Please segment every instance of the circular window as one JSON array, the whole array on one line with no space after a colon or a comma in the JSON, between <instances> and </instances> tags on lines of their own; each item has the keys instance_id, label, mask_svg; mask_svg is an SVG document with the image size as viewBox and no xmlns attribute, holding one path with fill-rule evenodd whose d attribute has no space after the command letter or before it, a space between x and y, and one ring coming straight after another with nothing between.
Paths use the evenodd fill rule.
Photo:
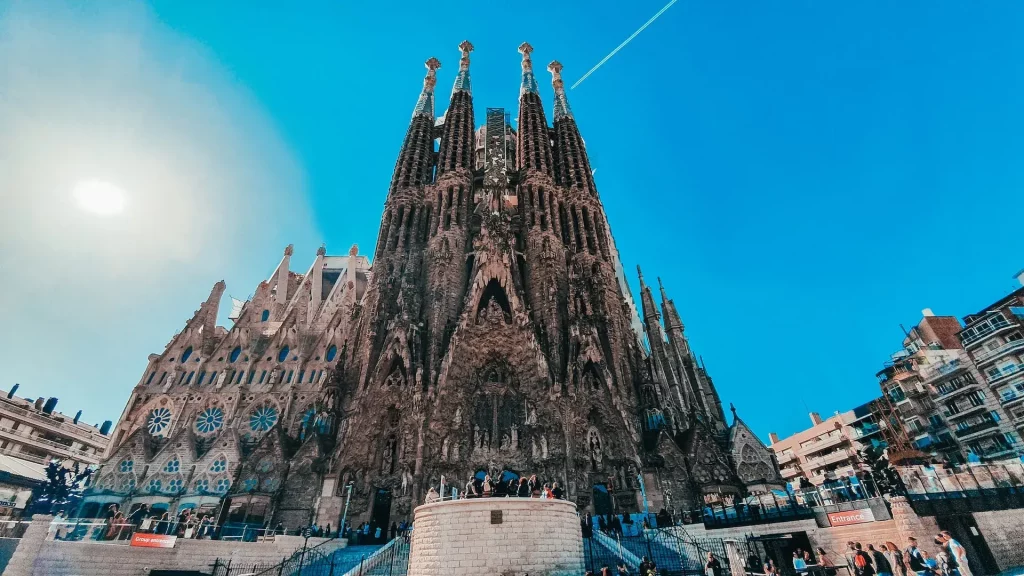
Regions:
<instances>
[{"instance_id":1,"label":"circular window","mask_svg":"<svg viewBox=\"0 0 1024 576\"><path fill-rule=\"evenodd\" d=\"M161 435L165 433L171 421L171 411L165 407L161 407L152 410L148 415L146 421L146 427L148 432L152 435Z\"/></svg>"},{"instance_id":2,"label":"circular window","mask_svg":"<svg viewBox=\"0 0 1024 576\"><path fill-rule=\"evenodd\" d=\"M189 358L191 355L193 351L192 347L188 347L182 354L180 359L181 363L185 363Z\"/></svg>"},{"instance_id":3,"label":"circular window","mask_svg":"<svg viewBox=\"0 0 1024 576\"><path fill-rule=\"evenodd\" d=\"M269 458L264 458L258 463L257 468L257 472L264 474L271 472L274 468L274 463L273 459Z\"/></svg>"},{"instance_id":4,"label":"circular window","mask_svg":"<svg viewBox=\"0 0 1024 576\"><path fill-rule=\"evenodd\" d=\"M171 493L176 493L180 491L182 487L182 479L178 478L174 478L169 481L166 488L166 492Z\"/></svg>"},{"instance_id":5,"label":"circular window","mask_svg":"<svg viewBox=\"0 0 1024 576\"><path fill-rule=\"evenodd\" d=\"M241 352L241 348L236 346L229 354L229 362L234 363L239 357Z\"/></svg>"},{"instance_id":6,"label":"circular window","mask_svg":"<svg viewBox=\"0 0 1024 576\"><path fill-rule=\"evenodd\" d=\"M325 358L326 358L326 361L330 362L334 360L336 356L337 352L337 348L335 345L331 345L327 350Z\"/></svg>"},{"instance_id":7,"label":"circular window","mask_svg":"<svg viewBox=\"0 0 1024 576\"><path fill-rule=\"evenodd\" d=\"M215 489L217 493L226 493L230 487L230 480L226 478L221 478L217 480L216 488Z\"/></svg>"},{"instance_id":8,"label":"circular window","mask_svg":"<svg viewBox=\"0 0 1024 576\"><path fill-rule=\"evenodd\" d=\"M286 345L280 349L278 356L278 361L283 362L287 360L288 355L290 351L289 347Z\"/></svg>"},{"instance_id":9,"label":"circular window","mask_svg":"<svg viewBox=\"0 0 1024 576\"><path fill-rule=\"evenodd\" d=\"M129 473L133 471L134 464L132 459L127 459L120 462L119 468L122 473Z\"/></svg>"},{"instance_id":10,"label":"circular window","mask_svg":"<svg viewBox=\"0 0 1024 576\"><path fill-rule=\"evenodd\" d=\"M216 460L211 464L210 469L213 472L222 472L227 469L227 462L226 458L221 457Z\"/></svg>"},{"instance_id":11,"label":"circular window","mask_svg":"<svg viewBox=\"0 0 1024 576\"><path fill-rule=\"evenodd\" d=\"M277 409L272 406L261 406L254 411L250 416L249 424L251 429L256 432L265 432L269 430L275 425L279 418Z\"/></svg>"},{"instance_id":12,"label":"circular window","mask_svg":"<svg viewBox=\"0 0 1024 576\"><path fill-rule=\"evenodd\" d=\"M243 489L246 491L254 491L258 486L258 480L255 478L247 478L243 484Z\"/></svg>"},{"instance_id":13,"label":"circular window","mask_svg":"<svg viewBox=\"0 0 1024 576\"><path fill-rule=\"evenodd\" d=\"M195 492L209 492L209 480L205 479L200 479L195 482Z\"/></svg>"},{"instance_id":14,"label":"circular window","mask_svg":"<svg viewBox=\"0 0 1024 576\"><path fill-rule=\"evenodd\" d=\"M162 482L158 479L151 479L146 489L151 493L155 493L161 491Z\"/></svg>"},{"instance_id":15,"label":"circular window","mask_svg":"<svg viewBox=\"0 0 1024 576\"><path fill-rule=\"evenodd\" d=\"M163 469L165 472L172 473L177 473L180 469L180 460L176 457L166 463Z\"/></svg>"},{"instance_id":16,"label":"circular window","mask_svg":"<svg viewBox=\"0 0 1024 576\"><path fill-rule=\"evenodd\" d=\"M206 434L212 433L222 427L224 419L223 411L217 407L210 407L201 412L197 417L195 425L199 433Z\"/></svg>"}]
</instances>

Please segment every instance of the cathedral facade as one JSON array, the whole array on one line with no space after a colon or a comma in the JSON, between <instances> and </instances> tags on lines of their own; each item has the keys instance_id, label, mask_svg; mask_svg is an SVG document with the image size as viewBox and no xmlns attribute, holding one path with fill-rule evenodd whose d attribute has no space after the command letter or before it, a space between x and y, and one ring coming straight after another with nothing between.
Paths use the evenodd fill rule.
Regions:
<instances>
[{"instance_id":1,"label":"cathedral facade","mask_svg":"<svg viewBox=\"0 0 1024 576\"><path fill-rule=\"evenodd\" d=\"M215 324L223 281L160 354L153 354L126 407L105 462L87 492L85 515L111 502L176 512L184 506L210 510L223 525L338 525L342 515L380 527L409 516L431 485L464 486L473 476L509 479L522 474L560 483L582 510L605 513L656 509L697 510L706 502L728 502L784 485L772 454L736 416L728 425L716 387L690 347L676 307L660 285L660 313L653 292L641 275L640 315L629 293L581 136L567 99L558 62L549 64L555 95L551 127L540 98L529 44L523 44L517 130L513 130L503 110L487 109L485 127L476 131L470 71L471 44L465 41L446 113L435 116L436 59L432 57L391 180L372 264L353 247L347 256L329 256L321 247L306 274L290 272L291 246L273 274L233 316L230 330Z\"/></svg>"}]
</instances>

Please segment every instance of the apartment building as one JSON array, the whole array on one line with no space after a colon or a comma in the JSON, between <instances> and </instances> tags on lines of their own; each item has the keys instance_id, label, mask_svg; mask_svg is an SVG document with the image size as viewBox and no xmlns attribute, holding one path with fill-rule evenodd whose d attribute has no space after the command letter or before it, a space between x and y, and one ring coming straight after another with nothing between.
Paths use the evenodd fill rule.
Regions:
<instances>
[{"instance_id":1,"label":"apartment building","mask_svg":"<svg viewBox=\"0 0 1024 576\"><path fill-rule=\"evenodd\" d=\"M861 459L858 452L862 447L861 440L873 435L870 410L866 415L850 411L843 413L838 412L825 420L816 412L810 412L811 427L781 440L775 432L770 434L770 447L775 453L784 480L794 487L799 486L801 477L816 486L823 486L829 481L854 475L861 467Z\"/></svg>"},{"instance_id":2,"label":"apartment building","mask_svg":"<svg viewBox=\"0 0 1024 576\"><path fill-rule=\"evenodd\" d=\"M18 386L17 383L7 395L0 394L0 453L38 464L45 464L53 458L89 465L99 463L107 447L111 425L109 421L98 427L79 422L81 411L75 416L69 416L55 410L57 398L40 398L33 400L15 396Z\"/></svg>"},{"instance_id":3,"label":"apartment building","mask_svg":"<svg viewBox=\"0 0 1024 576\"><path fill-rule=\"evenodd\" d=\"M902 347L877 375L884 400L890 403L902 425L901 434L910 448L953 463L1010 458L1024 454L1020 433L1024 427L1024 286L978 312L964 317L963 324L955 316L935 316L930 309L924 309L922 320L906 334ZM1024 271L1017 278L1024 285Z\"/></svg>"}]
</instances>

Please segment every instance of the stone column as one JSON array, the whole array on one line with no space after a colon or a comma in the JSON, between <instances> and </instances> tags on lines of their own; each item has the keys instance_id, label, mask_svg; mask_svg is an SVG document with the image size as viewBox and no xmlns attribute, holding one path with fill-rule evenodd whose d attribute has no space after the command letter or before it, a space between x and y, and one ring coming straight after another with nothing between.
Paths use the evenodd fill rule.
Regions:
<instances>
[{"instance_id":1,"label":"stone column","mask_svg":"<svg viewBox=\"0 0 1024 576\"><path fill-rule=\"evenodd\" d=\"M34 567L35 561L45 543L49 537L49 528L54 516L46 515L34 515L29 525L4 572L4 576L32 576Z\"/></svg>"},{"instance_id":2,"label":"stone column","mask_svg":"<svg viewBox=\"0 0 1024 576\"><path fill-rule=\"evenodd\" d=\"M925 544L940 531L934 517L921 517L914 511L906 497L902 496L893 496L890 501L892 514L900 539L899 546L905 546L907 538L912 536L918 539L919 543Z\"/></svg>"}]
</instances>

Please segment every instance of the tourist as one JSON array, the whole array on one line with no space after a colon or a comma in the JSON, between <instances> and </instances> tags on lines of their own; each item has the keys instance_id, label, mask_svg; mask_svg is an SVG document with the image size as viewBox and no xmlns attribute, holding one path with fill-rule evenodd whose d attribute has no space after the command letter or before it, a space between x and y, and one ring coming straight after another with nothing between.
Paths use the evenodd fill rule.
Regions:
<instances>
[{"instance_id":1,"label":"tourist","mask_svg":"<svg viewBox=\"0 0 1024 576\"><path fill-rule=\"evenodd\" d=\"M478 495L475 484L475 479L471 479L466 483L464 495L464 498L476 498Z\"/></svg>"},{"instance_id":2,"label":"tourist","mask_svg":"<svg viewBox=\"0 0 1024 576\"><path fill-rule=\"evenodd\" d=\"M798 551L794 551L793 554L792 562L794 570L799 574L806 574L807 568L807 564L803 557Z\"/></svg>"},{"instance_id":3,"label":"tourist","mask_svg":"<svg viewBox=\"0 0 1024 576\"><path fill-rule=\"evenodd\" d=\"M890 541L888 541L882 545L885 555L892 570L894 576L907 576L907 570L903 555L896 544Z\"/></svg>"},{"instance_id":4,"label":"tourist","mask_svg":"<svg viewBox=\"0 0 1024 576\"><path fill-rule=\"evenodd\" d=\"M816 551L819 565L824 569L826 576L837 576L837 571L836 566L823 548L819 547Z\"/></svg>"},{"instance_id":5,"label":"tourist","mask_svg":"<svg viewBox=\"0 0 1024 576\"><path fill-rule=\"evenodd\" d=\"M755 553L751 552L746 559L746 572L751 573L755 573L757 570L762 569L763 565L759 556Z\"/></svg>"},{"instance_id":6,"label":"tourist","mask_svg":"<svg viewBox=\"0 0 1024 576\"><path fill-rule=\"evenodd\" d=\"M855 550L854 563L856 576L872 576L876 573L873 565L873 561L870 555L864 551L861 543L857 542L854 546Z\"/></svg>"},{"instance_id":7,"label":"tourist","mask_svg":"<svg viewBox=\"0 0 1024 576\"><path fill-rule=\"evenodd\" d=\"M708 552L707 556L707 560L704 567L705 572L705 576L722 576L722 566L719 560L714 555L712 552Z\"/></svg>"},{"instance_id":8,"label":"tourist","mask_svg":"<svg viewBox=\"0 0 1024 576\"><path fill-rule=\"evenodd\" d=\"M620 562L617 566L617 576L630 576L628 566L624 562Z\"/></svg>"},{"instance_id":9,"label":"tourist","mask_svg":"<svg viewBox=\"0 0 1024 576\"><path fill-rule=\"evenodd\" d=\"M934 573L938 572L938 561L934 558L929 555L927 551L921 549L920 552L921 556L923 557L929 573Z\"/></svg>"},{"instance_id":10,"label":"tourist","mask_svg":"<svg viewBox=\"0 0 1024 576\"><path fill-rule=\"evenodd\" d=\"M517 479L516 477L511 477L505 486L506 493L506 497L516 497L518 493L519 485L521 479Z\"/></svg>"},{"instance_id":11,"label":"tourist","mask_svg":"<svg viewBox=\"0 0 1024 576\"><path fill-rule=\"evenodd\" d=\"M598 516L598 527L600 532L604 532L605 534L608 530L608 526L603 516Z\"/></svg>"},{"instance_id":12,"label":"tourist","mask_svg":"<svg viewBox=\"0 0 1024 576\"><path fill-rule=\"evenodd\" d=\"M856 553L855 543L852 541L848 541L846 551L844 555L850 575L856 574L856 567L855 563Z\"/></svg>"},{"instance_id":13,"label":"tourist","mask_svg":"<svg viewBox=\"0 0 1024 576\"><path fill-rule=\"evenodd\" d=\"M973 576L969 566L966 550L964 546L954 539L949 531L941 531L939 537L944 541L951 556L955 561L957 565L957 569L961 576Z\"/></svg>"},{"instance_id":14,"label":"tourist","mask_svg":"<svg viewBox=\"0 0 1024 576\"><path fill-rule=\"evenodd\" d=\"M483 497L490 497L492 492L492 488L491 479L489 475L485 475L485 476L482 482L482 493Z\"/></svg>"},{"instance_id":15,"label":"tourist","mask_svg":"<svg viewBox=\"0 0 1024 576\"><path fill-rule=\"evenodd\" d=\"M393 540L397 537L398 533L398 527L397 523L393 521L391 524L390 531L390 540Z\"/></svg>"},{"instance_id":16,"label":"tourist","mask_svg":"<svg viewBox=\"0 0 1024 576\"><path fill-rule=\"evenodd\" d=\"M930 571L927 565L925 554L918 546L917 540L913 537L908 538L909 545L904 555L906 567L918 576L922 576Z\"/></svg>"},{"instance_id":17,"label":"tourist","mask_svg":"<svg viewBox=\"0 0 1024 576\"><path fill-rule=\"evenodd\" d=\"M600 571L600 576L612 576L611 571L607 564L606 564L604 565L603 565Z\"/></svg>"},{"instance_id":18,"label":"tourist","mask_svg":"<svg viewBox=\"0 0 1024 576\"><path fill-rule=\"evenodd\" d=\"M943 574L949 576L954 576L958 574L958 564L954 556L950 550L945 540L939 535L934 540L936 547L935 561L938 569Z\"/></svg>"},{"instance_id":19,"label":"tourist","mask_svg":"<svg viewBox=\"0 0 1024 576\"><path fill-rule=\"evenodd\" d=\"M524 478L520 478L516 494L515 495L519 497L530 497L531 493L530 485L528 479Z\"/></svg>"},{"instance_id":20,"label":"tourist","mask_svg":"<svg viewBox=\"0 0 1024 576\"><path fill-rule=\"evenodd\" d=\"M644 556L641 561L639 565L639 570L640 576L653 576L656 572L656 564L645 556Z\"/></svg>"},{"instance_id":21,"label":"tourist","mask_svg":"<svg viewBox=\"0 0 1024 576\"><path fill-rule=\"evenodd\" d=\"M892 576L893 570L887 558L882 551L875 549L872 544L868 544L868 551L873 563L878 576Z\"/></svg>"},{"instance_id":22,"label":"tourist","mask_svg":"<svg viewBox=\"0 0 1024 576\"><path fill-rule=\"evenodd\" d=\"M814 564L814 562L810 551L804 551L803 553L803 557L805 561L805 563L809 566Z\"/></svg>"},{"instance_id":23,"label":"tourist","mask_svg":"<svg viewBox=\"0 0 1024 576\"><path fill-rule=\"evenodd\" d=\"M529 481L528 479L529 496L534 497L539 497L540 493L540 487L539 483L535 474L530 476Z\"/></svg>"},{"instance_id":24,"label":"tourist","mask_svg":"<svg viewBox=\"0 0 1024 576\"><path fill-rule=\"evenodd\" d=\"M770 559L769 562L764 564L763 568L765 576L778 576L778 571Z\"/></svg>"},{"instance_id":25,"label":"tourist","mask_svg":"<svg viewBox=\"0 0 1024 576\"><path fill-rule=\"evenodd\" d=\"M330 523L328 523L325 529L324 537L331 538L332 532L332 528Z\"/></svg>"},{"instance_id":26,"label":"tourist","mask_svg":"<svg viewBox=\"0 0 1024 576\"><path fill-rule=\"evenodd\" d=\"M554 498L561 500L564 496L564 490L560 487L559 482L553 482L552 493Z\"/></svg>"},{"instance_id":27,"label":"tourist","mask_svg":"<svg viewBox=\"0 0 1024 576\"><path fill-rule=\"evenodd\" d=\"M581 526L581 532L582 538L592 538L593 534L593 529L592 525L587 518L582 517L580 522Z\"/></svg>"},{"instance_id":28,"label":"tourist","mask_svg":"<svg viewBox=\"0 0 1024 576\"><path fill-rule=\"evenodd\" d=\"M437 491L432 485L429 489L425 499L425 503L431 503L436 502L440 499Z\"/></svg>"},{"instance_id":29,"label":"tourist","mask_svg":"<svg viewBox=\"0 0 1024 576\"><path fill-rule=\"evenodd\" d=\"M541 491L540 495L540 499L553 499L553 495L552 495L550 486L545 482Z\"/></svg>"}]
</instances>

